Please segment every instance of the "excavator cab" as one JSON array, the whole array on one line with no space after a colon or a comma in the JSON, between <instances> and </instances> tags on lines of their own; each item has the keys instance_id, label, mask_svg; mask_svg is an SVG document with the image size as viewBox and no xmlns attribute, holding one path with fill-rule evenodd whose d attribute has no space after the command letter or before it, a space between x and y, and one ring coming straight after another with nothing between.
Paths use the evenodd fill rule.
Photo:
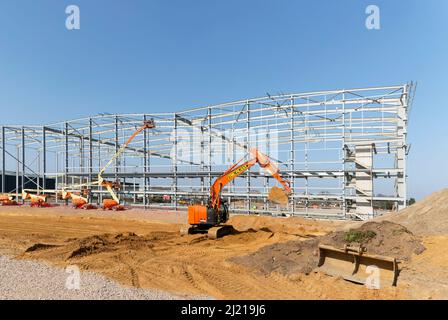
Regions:
<instances>
[{"instance_id":1,"label":"excavator cab","mask_svg":"<svg viewBox=\"0 0 448 320\"><path fill-rule=\"evenodd\" d=\"M218 211L216 213L209 203L207 206L201 205L193 205L188 207L188 223L191 225L206 225L211 226L216 225L227 222L229 218L228 206L224 203L222 203Z\"/></svg>"},{"instance_id":2,"label":"excavator cab","mask_svg":"<svg viewBox=\"0 0 448 320\"><path fill-rule=\"evenodd\" d=\"M222 224L227 222L229 218L229 213L227 204L222 201L218 210L214 209L211 204L205 205L196 204L188 207L188 222L189 226L181 230L181 234L186 234L207 233L208 237L212 239L218 238L230 233L233 229L233 227Z\"/></svg>"}]
</instances>

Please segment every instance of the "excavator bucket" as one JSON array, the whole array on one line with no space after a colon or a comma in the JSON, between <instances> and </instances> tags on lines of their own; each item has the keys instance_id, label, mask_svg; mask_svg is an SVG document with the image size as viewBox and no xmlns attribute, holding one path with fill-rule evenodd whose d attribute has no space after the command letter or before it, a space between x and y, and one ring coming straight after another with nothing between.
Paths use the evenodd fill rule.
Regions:
<instances>
[{"instance_id":1,"label":"excavator bucket","mask_svg":"<svg viewBox=\"0 0 448 320\"><path fill-rule=\"evenodd\" d=\"M336 248L332 246L320 244L319 247L319 261L317 270L331 276L341 277L349 281L357 283L365 284L377 276L377 285L387 285L396 286L399 272L398 262L395 258L379 255L367 254L365 248L360 246L356 247L346 245L344 248Z\"/></svg>"},{"instance_id":2,"label":"excavator bucket","mask_svg":"<svg viewBox=\"0 0 448 320\"><path fill-rule=\"evenodd\" d=\"M278 187L274 186L270 191L268 195L268 200L274 203L282 205L286 205L288 202L288 197L284 190Z\"/></svg>"}]
</instances>

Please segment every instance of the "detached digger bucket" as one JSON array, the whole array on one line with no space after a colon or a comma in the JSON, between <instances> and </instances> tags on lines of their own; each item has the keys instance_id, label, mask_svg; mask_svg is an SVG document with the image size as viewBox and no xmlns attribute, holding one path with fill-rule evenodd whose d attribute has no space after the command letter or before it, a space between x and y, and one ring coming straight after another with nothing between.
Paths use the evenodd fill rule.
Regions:
<instances>
[{"instance_id":1,"label":"detached digger bucket","mask_svg":"<svg viewBox=\"0 0 448 320\"><path fill-rule=\"evenodd\" d=\"M377 274L381 285L388 284L392 286L396 286L399 272L397 259L389 257L364 253L366 248L360 247L356 247L346 246L342 249L327 245L319 245L319 262L317 270L325 273L331 276L339 276L349 281L364 284L368 281L368 278Z\"/></svg>"}]
</instances>

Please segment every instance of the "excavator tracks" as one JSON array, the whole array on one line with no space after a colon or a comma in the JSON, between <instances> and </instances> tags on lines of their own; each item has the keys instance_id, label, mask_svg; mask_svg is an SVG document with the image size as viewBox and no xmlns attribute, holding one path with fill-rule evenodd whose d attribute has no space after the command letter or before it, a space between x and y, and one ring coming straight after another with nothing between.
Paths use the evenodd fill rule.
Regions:
<instances>
[{"instance_id":1,"label":"excavator tracks","mask_svg":"<svg viewBox=\"0 0 448 320\"><path fill-rule=\"evenodd\" d=\"M231 233L234 229L233 228L231 225L223 225L221 226L213 227L209 229L207 234L209 239L215 239L220 238Z\"/></svg>"},{"instance_id":2,"label":"excavator tracks","mask_svg":"<svg viewBox=\"0 0 448 320\"><path fill-rule=\"evenodd\" d=\"M234 230L233 226L229 225L219 225L221 226L212 227L208 229L201 228L194 226L186 226L182 228L181 227L180 234L183 235L203 233L207 233L207 237L210 239L217 239L225 236L233 232Z\"/></svg>"}]
</instances>

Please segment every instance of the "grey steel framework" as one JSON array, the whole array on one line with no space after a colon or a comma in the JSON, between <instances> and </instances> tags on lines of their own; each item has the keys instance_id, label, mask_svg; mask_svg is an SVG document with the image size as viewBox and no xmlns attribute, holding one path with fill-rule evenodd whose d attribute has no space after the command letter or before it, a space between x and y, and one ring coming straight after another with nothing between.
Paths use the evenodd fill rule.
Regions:
<instances>
[{"instance_id":1,"label":"grey steel framework","mask_svg":"<svg viewBox=\"0 0 448 320\"><path fill-rule=\"evenodd\" d=\"M145 131L135 138L124 153L104 175L106 179L121 181L122 188L117 192L126 205L133 206L182 209L191 201L206 201L210 185L226 168L247 152L255 136L256 143L266 153L275 148L275 159L286 179L291 180L292 190L288 206L273 205L267 201L267 192L277 182L254 167L226 187L223 194L232 212L286 214L323 218L344 219L351 218L368 219L382 213L386 206L400 209L406 206L406 192L407 118L414 90L413 83L396 86L275 95L168 113L100 115L57 123L37 126L1 126L2 192L20 193L26 183L32 181L37 192L48 193L46 182L51 179L56 181L56 189L96 180L97 173L144 120L153 118L157 128ZM108 194L106 190L96 186L91 188L90 201L100 203ZM16 175L15 190L6 190L5 178L9 171ZM185 149L193 146L192 154L187 154ZM54 196L53 201L62 202Z\"/></svg>"}]
</instances>

